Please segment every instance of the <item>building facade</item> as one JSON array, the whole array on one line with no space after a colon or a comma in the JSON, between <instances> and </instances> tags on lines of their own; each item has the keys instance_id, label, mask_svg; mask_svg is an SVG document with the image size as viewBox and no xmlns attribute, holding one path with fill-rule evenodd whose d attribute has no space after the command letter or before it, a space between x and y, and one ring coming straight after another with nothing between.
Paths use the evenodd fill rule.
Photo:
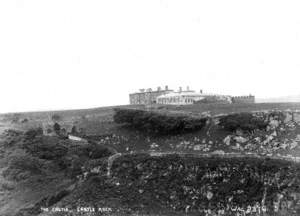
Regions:
<instances>
[{"instance_id":1,"label":"building facade","mask_svg":"<svg viewBox=\"0 0 300 216\"><path fill-rule=\"evenodd\" d=\"M202 91L199 93L192 91L184 91L180 92L173 92L168 94L162 95L157 98L157 104L181 105L186 105L198 103L231 103L231 97L229 96L219 95L207 94L203 94Z\"/></svg>"},{"instance_id":2,"label":"building facade","mask_svg":"<svg viewBox=\"0 0 300 216\"><path fill-rule=\"evenodd\" d=\"M246 104L244 103L248 104L251 103L255 103L255 96L251 95L247 96L236 96L232 97L232 103L238 103L242 104L240 103Z\"/></svg>"},{"instance_id":3,"label":"building facade","mask_svg":"<svg viewBox=\"0 0 300 216\"><path fill-rule=\"evenodd\" d=\"M188 87L184 90L180 87L178 91L175 91L168 88L168 86L165 86L164 90L159 87L154 91L150 88L146 90L141 88L140 91L129 95L130 104L139 105L163 104L176 105L186 105L198 103L214 103L218 104L235 103L255 103L255 97L251 95L247 96L234 96L234 97L226 95L211 94L203 93L201 89L200 92L196 92Z\"/></svg>"},{"instance_id":4,"label":"building facade","mask_svg":"<svg viewBox=\"0 0 300 216\"><path fill-rule=\"evenodd\" d=\"M140 104L144 105L155 104L156 102L157 97L173 92L173 90L170 90L167 85L164 90L159 87L154 91L150 88L146 90L144 89L140 89L140 92L133 93L129 95L130 103L131 104L139 105Z\"/></svg>"}]
</instances>

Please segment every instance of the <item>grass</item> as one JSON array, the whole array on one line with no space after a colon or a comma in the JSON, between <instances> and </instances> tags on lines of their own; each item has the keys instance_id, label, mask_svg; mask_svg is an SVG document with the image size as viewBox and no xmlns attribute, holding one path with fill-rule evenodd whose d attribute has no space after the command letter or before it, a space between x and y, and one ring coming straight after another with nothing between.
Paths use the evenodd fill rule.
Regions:
<instances>
[{"instance_id":1,"label":"grass","mask_svg":"<svg viewBox=\"0 0 300 216\"><path fill-rule=\"evenodd\" d=\"M164 152L169 151L187 152L202 153L188 148L190 144L202 145L212 142L210 152L216 150L232 151L228 146L224 146L223 140L230 132L223 130L218 127L206 127L199 131L182 135L150 136L141 132L121 127L117 124L113 122L113 109L116 107L103 107L94 109L40 112L20 113L16 115L12 114L1 115L0 118L4 120L0 123L15 128L21 131L40 126L44 123L53 124L55 120L59 122L62 127L65 125L76 125L77 128L83 128L90 139L102 146L93 150L91 146L85 147L86 144L78 145L68 141L59 140L59 137L43 137L35 142L27 142L28 146L19 144L22 140L17 133L5 138L6 140L2 142L4 148L14 150L22 146L26 149L26 153L38 158L38 157L45 162L43 168L48 167L49 163L60 163L51 154L55 154L65 167L76 174L81 172L79 168L84 164L81 163L82 159L92 162L98 162L98 158L104 154L103 147L111 147L119 152L127 152L134 151L149 152L151 144L155 143L160 146L155 150ZM151 109L160 112L183 113L191 113L197 115L208 111L213 115L237 112L247 112L267 110L300 110L300 103L262 103L260 104L234 104L230 105L222 104L217 105L207 104L202 104L183 106L162 106L156 105L152 107L136 106L121 106L127 108ZM90 204L97 200L102 206L106 203L108 207L113 206L121 206L121 202L115 194L121 192L113 185L113 181L105 181L99 177L93 181L84 183L81 193L73 194L69 197L69 201L65 204L75 203L77 205ZM47 177L52 177L51 172L57 171L60 177L58 181L70 180L70 176L65 173L56 166L51 166L47 172ZM281 136L290 140L294 139L296 135L300 133L300 126L293 131L282 132ZM139 201L147 203L147 198L140 197L137 185L136 189L132 188L130 192L138 198L136 204L140 204ZM40 167L28 166L33 164L20 163L16 161L9 165L26 166L30 170L35 169ZM276 162L275 165L268 163L264 168L271 172L280 164ZM134 176L128 177L124 176L123 180L133 184L142 182L134 182ZM13 185L4 182L2 188L14 191ZM41 182L41 188L49 192L49 191L45 182ZM82 195L87 196L87 203L80 203ZM67 154L62 150L61 145L70 147ZM152 206L145 215L154 214ZM194 163L193 160L186 160L191 162L182 161L184 163ZM51 189L53 192L57 189L54 185ZM218 166L218 161L210 163ZM184 179L178 178L175 182L179 182ZM170 215L176 213L170 209ZM54 120L50 116L57 115ZM289 154L297 154L295 150ZM174 159L170 158L165 160L173 161ZM263 131L262 136L267 135ZM90 152L98 153L93 155ZM254 161L253 165L258 165ZM128 188L123 189L128 192ZM165 213L169 209L164 209ZM8 155L6 151L4 156ZM170 183L166 185L171 187ZM23 157L23 161L27 159ZM119 214L115 212L112 214Z\"/></svg>"}]
</instances>

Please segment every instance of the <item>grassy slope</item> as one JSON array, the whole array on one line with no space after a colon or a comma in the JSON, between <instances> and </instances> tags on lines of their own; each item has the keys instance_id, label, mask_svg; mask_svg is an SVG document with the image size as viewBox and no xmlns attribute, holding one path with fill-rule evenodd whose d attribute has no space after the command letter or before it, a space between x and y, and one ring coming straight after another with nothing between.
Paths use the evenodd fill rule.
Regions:
<instances>
[{"instance_id":1,"label":"grassy slope","mask_svg":"<svg viewBox=\"0 0 300 216\"><path fill-rule=\"evenodd\" d=\"M145 151L149 151L151 144L155 143L160 146L155 150L168 151L173 151L175 146L175 151L186 152L192 151L184 146L187 145L181 143L199 143L212 141L214 145L222 142L227 133L216 128L211 129L207 128L202 131L181 136L165 137L152 137L146 136L137 132L118 127L115 123L112 122L113 107L101 108L82 110L47 112L22 113L17 115L20 121L12 122L13 114L2 115L2 121L0 125L0 131L9 128L26 129L37 126L44 122L51 122L49 120L54 113L60 115L62 118L61 122L68 124L74 124L86 129L87 134L103 136L97 139L100 143L112 146L120 152L129 152L132 150ZM209 111L213 114L218 114L236 112L244 112L275 109L284 110L289 109L296 110L300 110L300 103L270 103L266 104L236 105L220 105L216 106L212 105L173 106L162 107L156 106L153 108L164 111L172 111L187 112L196 114ZM49 187L52 182L41 182L39 190L28 190L28 188L18 186L16 189L9 192L2 193L2 200L6 200L4 204L7 213L11 209L32 203L36 201L38 196L43 196L38 192L43 190L43 195L55 190L54 188L58 189L59 185L55 186L55 181L53 181L53 188ZM300 133L300 129L299 128L287 135L292 137ZM232 149L227 149L224 145L220 146L216 145L218 149L232 151ZM21 120L26 118L30 121L21 124ZM293 151L290 153L298 155L299 151ZM212 148L208 151L214 151L216 148ZM210 130L210 136L207 135L208 130ZM132 108L137 106L128 106ZM112 133L115 136L111 137ZM62 176L61 181L64 181ZM24 195L20 195L22 192Z\"/></svg>"}]
</instances>

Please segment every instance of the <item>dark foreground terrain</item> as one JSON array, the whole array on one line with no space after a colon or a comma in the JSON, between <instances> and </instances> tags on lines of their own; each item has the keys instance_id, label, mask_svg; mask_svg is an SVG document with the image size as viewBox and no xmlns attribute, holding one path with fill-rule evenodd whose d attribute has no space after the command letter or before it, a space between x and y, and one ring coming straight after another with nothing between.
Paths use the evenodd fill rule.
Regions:
<instances>
[{"instance_id":1,"label":"dark foreground terrain","mask_svg":"<svg viewBox=\"0 0 300 216\"><path fill-rule=\"evenodd\" d=\"M0 128L1 132L0 143L0 214L5 216L40 215L300 215L299 163L300 155L300 104L294 103L280 104L224 105L215 106L211 105L178 107L173 106L161 107L128 106L119 108L131 108L148 111L139 116L134 113L135 119L128 123L128 118L115 122L113 107L86 110L30 113L8 114L0 116ZM169 114L176 116L184 115L179 122L184 121L186 130L180 131L181 126L176 125L177 117L167 119ZM172 131L176 133L160 133L164 130ZM201 124L197 124L196 118L201 119ZM139 121L146 122L142 126Z\"/></svg>"}]
</instances>

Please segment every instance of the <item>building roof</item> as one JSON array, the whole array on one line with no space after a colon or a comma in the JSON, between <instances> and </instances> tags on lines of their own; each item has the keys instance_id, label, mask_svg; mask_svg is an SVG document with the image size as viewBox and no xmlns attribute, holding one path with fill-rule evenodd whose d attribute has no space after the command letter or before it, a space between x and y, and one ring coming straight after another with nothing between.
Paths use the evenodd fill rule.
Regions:
<instances>
[{"instance_id":1,"label":"building roof","mask_svg":"<svg viewBox=\"0 0 300 216\"><path fill-rule=\"evenodd\" d=\"M174 90L169 89L167 90L164 89L160 90L156 90L140 92L131 93L128 95L141 94L152 93L167 92L173 92Z\"/></svg>"},{"instance_id":2,"label":"building roof","mask_svg":"<svg viewBox=\"0 0 300 216\"><path fill-rule=\"evenodd\" d=\"M159 96L158 98L166 98L170 97L183 96L188 96L203 97L207 96L207 94L199 93L192 91L183 91L181 92L173 92Z\"/></svg>"},{"instance_id":3,"label":"building roof","mask_svg":"<svg viewBox=\"0 0 300 216\"><path fill-rule=\"evenodd\" d=\"M174 97L197 97L197 100L202 100L206 98L206 97L213 96L219 97L219 99L223 99L227 98L228 99L232 97L226 95L212 94L205 93L205 94L192 91L184 91L182 92L173 92L159 96L157 99L169 98Z\"/></svg>"}]
</instances>

